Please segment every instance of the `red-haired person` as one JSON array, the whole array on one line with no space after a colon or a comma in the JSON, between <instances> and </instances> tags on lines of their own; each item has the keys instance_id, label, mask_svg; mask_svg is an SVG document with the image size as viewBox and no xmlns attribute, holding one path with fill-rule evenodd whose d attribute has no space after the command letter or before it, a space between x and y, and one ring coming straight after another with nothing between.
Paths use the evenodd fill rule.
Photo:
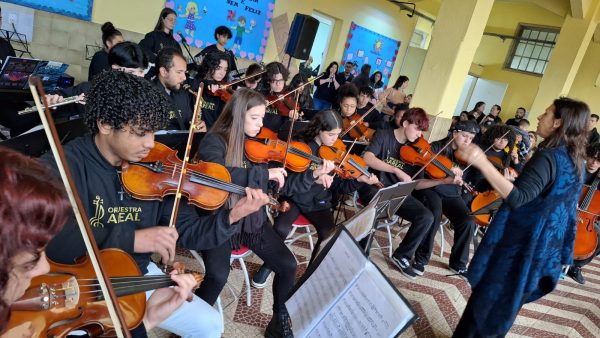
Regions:
<instances>
[{"instance_id":1,"label":"red-haired person","mask_svg":"<svg viewBox=\"0 0 600 338\"><path fill-rule=\"evenodd\" d=\"M420 167L407 164L399 155L401 146L417 141L428 128L429 122L426 112L421 108L410 108L404 114L397 129L378 129L363 156L367 165L371 168L379 171L379 180L387 187L400 181L409 182L414 179L410 178L419 171ZM413 196L408 196L396 214L412 223L403 240L392 256L392 261L407 278L415 279L417 275L411 266L411 262L417 249L433 224L434 218L430 210ZM418 181L416 186L417 190L429 188L442 184L462 183L461 175L457 175L453 178L449 177L443 180L435 180L425 179L422 171L416 178Z\"/></svg>"}]
</instances>

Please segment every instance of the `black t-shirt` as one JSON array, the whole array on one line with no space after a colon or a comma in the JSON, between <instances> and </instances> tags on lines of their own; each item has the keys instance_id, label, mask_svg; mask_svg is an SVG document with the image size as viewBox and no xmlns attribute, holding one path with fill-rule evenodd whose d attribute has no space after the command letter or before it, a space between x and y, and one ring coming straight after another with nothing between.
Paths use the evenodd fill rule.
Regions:
<instances>
[{"instance_id":1,"label":"black t-shirt","mask_svg":"<svg viewBox=\"0 0 600 338\"><path fill-rule=\"evenodd\" d=\"M174 48L181 52L181 48L178 42L173 38L172 34L168 34L163 31L156 30L146 34L144 38L139 42L140 47L144 50L149 62L155 63L157 54L161 49L166 48Z\"/></svg>"},{"instance_id":2,"label":"black t-shirt","mask_svg":"<svg viewBox=\"0 0 600 338\"><path fill-rule=\"evenodd\" d=\"M409 165L400 158L400 148L405 144L399 142L396 138L394 133L395 129L379 129L375 134L369 145L365 151L373 153L376 157L384 162L400 169L411 177L419 171L420 167L418 166ZM400 181L395 174L386 172L379 172L379 180L386 186L392 185ZM421 173L418 178L422 178L423 174Z\"/></svg>"},{"instance_id":3,"label":"black t-shirt","mask_svg":"<svg viewBox=\"0 0 600 338\"><path fill-rule=\"evenodd\" d=\"M166 88L161 84L157 77L153 81L153 83L159 91L169 98L170 103L169 120L169 124L166 129L169 130L188 130L190 126L190 122L193 114L193 101L190 94L186 91L182 90L172 90L168 92Z\"/></svg>"},{"instance_id":4,"label":"black t-shirt","mask_svg":"<svg viewBox=\"0 0 600 338\"><path fill-rule=\"evenodd\" d=\"M378 109L373 109L362 121L369 123L369 128L376 129L387 128L388 123L383 120L383 116L381 114ZM374 106L369 102L362 108L357 107L356 111L361 117Z\"/></svg>"},{"instance_id":5,"label":"black t-shirt","mask_svg":"<svg viewBox=\"0 0 600 338\"><path fill-rule=\"evenodd\" d=\"M202 115L201 120L205 121L207 129L210 129L214 124L218 118L225 104L221 99L222 98L209 94L208 86L212 84L216 84L215 80L206 80L206 79L199 82L204 83L204 89L202 95L203 100L201 110L202 108ZM198 87L194 88L197 92Z\"/></svg>"}]
</instances>

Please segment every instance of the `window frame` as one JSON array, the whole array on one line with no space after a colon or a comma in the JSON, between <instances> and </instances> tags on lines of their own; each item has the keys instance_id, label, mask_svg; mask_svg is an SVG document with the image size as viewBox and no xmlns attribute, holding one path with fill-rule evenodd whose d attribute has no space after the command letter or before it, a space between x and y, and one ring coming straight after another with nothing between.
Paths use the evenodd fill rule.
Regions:
<instances>
[{"instance_id":1,"label":"window frame","mask_svg":"<svg viewBox=\"0 0 600 338\"><path fill-rule=\"evenodd\" d=\"M506 70L539 77L543 77L544 73L539 73L531 71L516 69L511 67L514 57L518 56L516 52L521 41L530 41L536 43L550 44L551 48L547 58L543 59L532 55L523 57L531 60L532 59L538 61L545 61L546 65L543 70L545 73L545 69L550 60L554 48L558 39L560 32L560 27L545 26L532 24L519 23L516 32L515 36L504 63L503 68ZM555 33L556 35L554 41L550 41L526 38L522 38L523 32L527 29L538 32Z\"/></svg>"}]
</instances>

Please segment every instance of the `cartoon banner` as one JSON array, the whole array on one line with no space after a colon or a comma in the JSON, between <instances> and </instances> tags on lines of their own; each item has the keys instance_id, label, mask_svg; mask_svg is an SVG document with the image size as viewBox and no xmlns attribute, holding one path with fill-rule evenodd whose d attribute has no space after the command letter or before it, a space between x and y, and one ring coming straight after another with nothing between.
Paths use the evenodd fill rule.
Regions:
<instances>
[{"instance_id":1,"label":"cartoon banner","mask_svg":"<svg viewBox=\"0 0 600 338\"><path fill-rule=\"evenodd\" d=\"M197 0L193 1L181 0L166 1L166 7L176 10L178 18L174 30L174 36L177 41L181 40L177 33L181 32L190 46L204 48L215 43L214 32L215 28L222 25L229 27L233 35L226 47L234 52L236 56L260 62L263 58L271 25L275 0Z\"/></svg>"},{"instance_id":2,"label":"cartoon banner","mask_svg":"<svg viewBox=\"0 0 600 338\"><path fill-rule=\"evenodd\" d=\"M55 0L51 1L47 0L4 0L4 1L15 4L40 10L51 12L62 15L68 16L87 21L91 21L93 2L93 0Z\"/></svg>"},{"instance_id":3,"label":"cartoon banner","mask_svg":"<svg viewBox=\"0 0 600 338\"><path fill-rule=\"evenodd\" d=\"M343 55L342 66L347 62L351 62L356 65L355 69L359 72L362 65L367 63L371 65L371 75L376 71L382 72L384 85L388 86L389 78L392 72L401 43L401 42L382 35L358 25L352 22L347 38Z\"/></svg>"}]
</instances>

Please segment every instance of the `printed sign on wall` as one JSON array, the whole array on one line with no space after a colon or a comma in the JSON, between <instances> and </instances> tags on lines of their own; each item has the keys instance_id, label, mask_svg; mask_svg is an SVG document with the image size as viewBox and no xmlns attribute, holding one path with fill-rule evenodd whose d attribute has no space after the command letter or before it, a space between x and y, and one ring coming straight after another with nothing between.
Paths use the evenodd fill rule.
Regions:
<instances>
[{"instance_id":1,"label":"printed sign on wall","mask_svg":"<svg viewBox=\"0 0 600 338\"><path fill-rule=\"evenodd\" d=\"M55 0L51 1L45 0L4 0L4 1L15 4L40 10L51 12L62 15L68 16L87 21L91 21L93 2L93 0Z\"/></svg>"},{"instance_id":2,"label":"printed sign on wall","mask_svg":"<svg viewBox=\"0 0 600 338\"><path fill-rule=\"evenodd\" d=\"M376 71L382 72L384 85L388 85L389 79L393 69L400 46L401 42L382 35L356 24L352 22L347 38L343 55L342 66L347 62L355 63L358 72L363 64L371 64L371 75Z\"/></svg>"},{"instance_id":3,"label":"printed sign on wall","mask_svg":"<svg viewBox=\"0 0 600 338\"><path fill-rule=\"evenodd\" d=\"M232 32L232 37L226 46L227 49L231 49L237 57L258 61L262 61L268 39L274 7L274 0L197 0L193 1L181 0L166 1L166 6L175 10L178 18L174 30L174 36L177 41L182 40L177 33L182 33L188 44L198 48L204 48L215 43L214 32L215 28L222 25L227 26Z\"/></svg>"}]
</instances>

